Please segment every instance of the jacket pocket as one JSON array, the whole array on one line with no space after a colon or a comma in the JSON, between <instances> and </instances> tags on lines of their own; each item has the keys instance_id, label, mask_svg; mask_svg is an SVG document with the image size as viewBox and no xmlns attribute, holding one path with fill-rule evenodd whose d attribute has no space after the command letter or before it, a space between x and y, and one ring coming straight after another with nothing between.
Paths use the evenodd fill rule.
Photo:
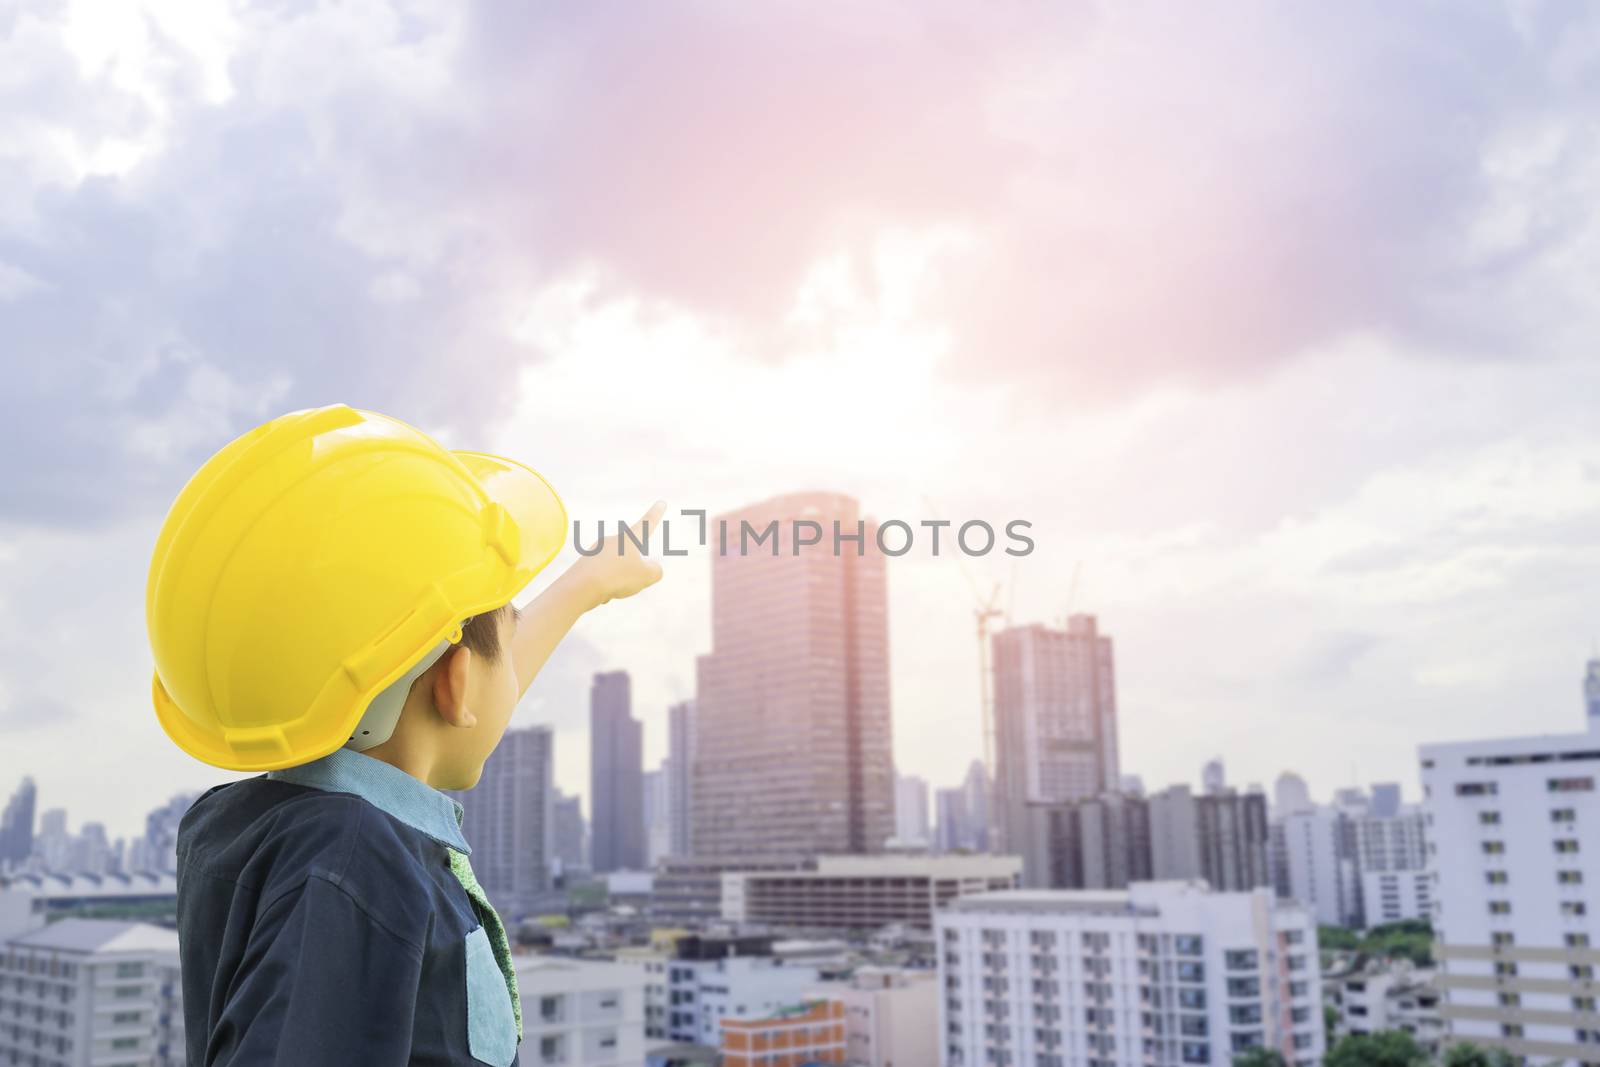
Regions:
<instances>
[{"instance_id":1,"label":"jacket pocket","mask_svg":"<svg viewBox=\"0 0 1600 1067\"><path fill-rule=\"evenodd\" d=\"M465 936L465 948L468 1038L469 1050L473 1058L496 1067L508 1067L515 1060L518 1041L515 1018L505 977L499 967L485 929L480 925Z\"/></svg>"}]
</instances>

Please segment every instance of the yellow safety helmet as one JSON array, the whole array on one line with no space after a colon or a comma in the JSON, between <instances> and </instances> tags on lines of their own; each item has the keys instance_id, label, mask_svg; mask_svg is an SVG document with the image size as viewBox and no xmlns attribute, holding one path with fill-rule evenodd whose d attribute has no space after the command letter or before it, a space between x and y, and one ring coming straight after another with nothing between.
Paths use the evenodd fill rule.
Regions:
<instances>
[{"instance_id":1,"label":"yellow safety helmet","mask_svg":"<svg viewBox=\"0 0 1600 1067\"><path fill-rule=\"evenodd\" d=\"M160 530L147 585L147 624L155 665L153 696L158 720L175 743L199 760L233 770L270 770L309 762L351 743L373 699L394 684L397 691L459 638L463 619L504 605L559 552L566 538L566 511L556 494L537 473L509 459L448 449L399 420L339 404L285 414L235 439L210 458L180 491Z\"/></svg>"}]
</instances>

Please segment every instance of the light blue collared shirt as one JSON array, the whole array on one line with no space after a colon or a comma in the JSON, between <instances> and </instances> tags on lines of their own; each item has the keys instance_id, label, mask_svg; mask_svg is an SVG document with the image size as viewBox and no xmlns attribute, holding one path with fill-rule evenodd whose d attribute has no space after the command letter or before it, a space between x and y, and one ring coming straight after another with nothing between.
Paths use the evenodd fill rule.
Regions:
<instances>
[{"instance_id":1,"label":"light blue collared shirt","mask_svg":"<svg viewBox=\"0 0 1600 1067\"><path fill-rule=\"evenodd\" d=\"M471 849L461 831L464 809L459 802L403 770L354 750L341 748L311 763L269 772L269 778L331 791L355 794L401 822L453 849L469 856Z\"/></svg>"}]
</instances>

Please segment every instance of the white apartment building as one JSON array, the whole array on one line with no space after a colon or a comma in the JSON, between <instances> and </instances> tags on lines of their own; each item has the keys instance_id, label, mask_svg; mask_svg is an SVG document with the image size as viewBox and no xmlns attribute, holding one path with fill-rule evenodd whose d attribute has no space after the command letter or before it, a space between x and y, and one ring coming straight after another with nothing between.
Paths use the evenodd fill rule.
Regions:
<instances>
[{"instance_id":1,"label":"white apartment building","mask_svg":"<svg viewBox=\"0 0 1600 1067\"><path fill-rule=\"evenodd\" d=\"M1420 806L1406 806L1391 814L1351 812L1350 816L1355 840L1356 860L1363 873L1411 871L1424 870L1427 866L1427 843L1425 815Z\"/></svg>"},{"instance_id":2,"label":"white apartment building","mask_svg":"<svg viewBox=\"0 0 1600 1067\"><path fill-rule=\"evenodd\" d=\"M1367 927L1407 920L1425 920L1431 917L1433 874L1426 870L1391 872L1363 872L1361 877L1363 912Z\"/></svg>"},{"instance_id":3,"label":"white apartment building","mask_svg":"<svg viewBox=\"0 0 1600 1067\"><path fill-rule=\"evenodd\" d=\"M1258 1046L1279 1050L1294 1067L1316 1067L1325 1051L1315 921L1305 907L1276 899L1270 889L1214 893L1202 882L1137 883L1121 891L1013 891L982 894L956 901L938 917L942 1067L1176 1067L1189 1064L1230 1065L1238 1052Z\"/></svg>"},{"instance_id":4,"label":"white apartment building","mask_svg":"<svg viewBox=\"0 0 1600 1067\"><path fill-rule=\"evenodd\" d=\"M669 959L652 959L637 955L632 958L642 962L646 983L656 986L646 996L660 1011L652 1021L650 1037L719 1047L722 1037L721 1024L724 1019L757 1019L770 1017L797 1004L821 981L822 971L816 964L793 961L775 953L772 939L757 937L725 938L689 936L677 941Z\"/></svg>"},{"instance_id":5,"label":"white apartment building","mask_svg":"<svg viewBox=\"0 0 1600 1067\"><path fill-rule=\"evenodd\" d=\"M1430 1056L1438 1055L1444 1030L1433 969L1416 968L1405 960L1386 960L1355 956L1336 962L1322 974L1325 1003L1334 1010L1333 1031L1334 1039L1393 1030L1410 1034Z\"/></svg>"},{"instance_id":6,"label":"white apartment building","mask_svg":"<svg viewBox=\"0 0 1600 1067\"><path fill-rule=\"evenodd\" d=\"M811 995L839 1002L843 1006L845 1022L845 1062L858 1067L929 1067L938 1062L939 1033L937 1025L938 976L935 972L864 966L845 981L817 985Z\"/></svg>"},{"instance_id":7,"label":"white apartment building","mask_svg":"<svg viewBox=\"0 0 1600 1067\"><path fill-rule=\"evenodd\" d=\"M0 947L0 1065L31 1067L180 1067L186 1059L175 932L144 923L68 918L14 937Z\"/></svg>"},{"instance_id":8,"label":"white apartment building","mask_svg":"<svg viewBox=\"0 0 1600 1067\"><path fill-rule=\"evenodd\" d=\"M1353 830L1349 813L1329 805L1319 805L1287 815L1282 822L1282 837L1290 896L1311 908L1318 923L1352 928L1362 926L1359 870L1355 855Z\"/></svg>"},{"instance_id":9,"label":"white apartment building","mask_svg":"<svg viewBox=\"0 0 1600 1067\"><path fill-rule=\"evenodd\" d=\"M645 975L639 968L624 964L556 956L518 955L514 959L525 1030L518 1061L525 1067L638 1067L645 1055Z\"/></svg>"},{"instance_id":10,"label":"white apartment building","mask_svg":"<svg viewBox=\"0 0 1600 1067\"><path fill-rule=\"evenodd\" d=\"M1600 880L1600 801L1595 790L1600 774L1600 720L1589 719L1589 732L1420 746L1419 753L1437 882L1434 887L1434 921L1447 1040L1498 1047L1540 1063L1600 1064L1600 986L1595 982L1600 953L1594 887Z\"/></svg>"}]
</instances>

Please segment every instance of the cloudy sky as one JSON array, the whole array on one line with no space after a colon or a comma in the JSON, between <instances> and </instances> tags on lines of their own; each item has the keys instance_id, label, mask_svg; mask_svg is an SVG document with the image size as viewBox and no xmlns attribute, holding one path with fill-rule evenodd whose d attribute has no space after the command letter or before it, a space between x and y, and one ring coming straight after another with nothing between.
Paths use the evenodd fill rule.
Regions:
<instances>
[{"instance_id":1,"label":"cloudy sky","mask_svg":"<svg viewBox=\"0 0 1600 1067\"><path fill-rule=\"evenodd\" d=\"M1559 3L1114 5L932 2L471 6L448 0L225 4L178 0L0 0L0 797L31 773L47 806L128 834L167 794L227 777L173 750L153 719L141 599L155 530L186 475L229 438L284 410L341 401L398 415L454 446L511 453L546 473L579 518L634 517L653 499L716 510L802 487L847 490L878 518L1030 519L1038 549L1023 561L970 560L971 582L1001 581L1016 622L1093 610L1115 639L1126 767L1154 786L1197 777L1200 761L1220 752L1241 784L1298 769L1321 795L1354 781L1414 780L1418 742L1580 726L1579 678L1600 626L1600 7ZM709 647L707 559L671 560L662 586L585 619L520 708L515 724L553 724L562 785L584 787L587 679L595 669L629 668L652 759L661 755L665 705L692 694L694 656ZM956 558L911 554L890 569L896 759L903 770L949 784L981 748L969 578Z\"/></svg>"}]
</instances>

